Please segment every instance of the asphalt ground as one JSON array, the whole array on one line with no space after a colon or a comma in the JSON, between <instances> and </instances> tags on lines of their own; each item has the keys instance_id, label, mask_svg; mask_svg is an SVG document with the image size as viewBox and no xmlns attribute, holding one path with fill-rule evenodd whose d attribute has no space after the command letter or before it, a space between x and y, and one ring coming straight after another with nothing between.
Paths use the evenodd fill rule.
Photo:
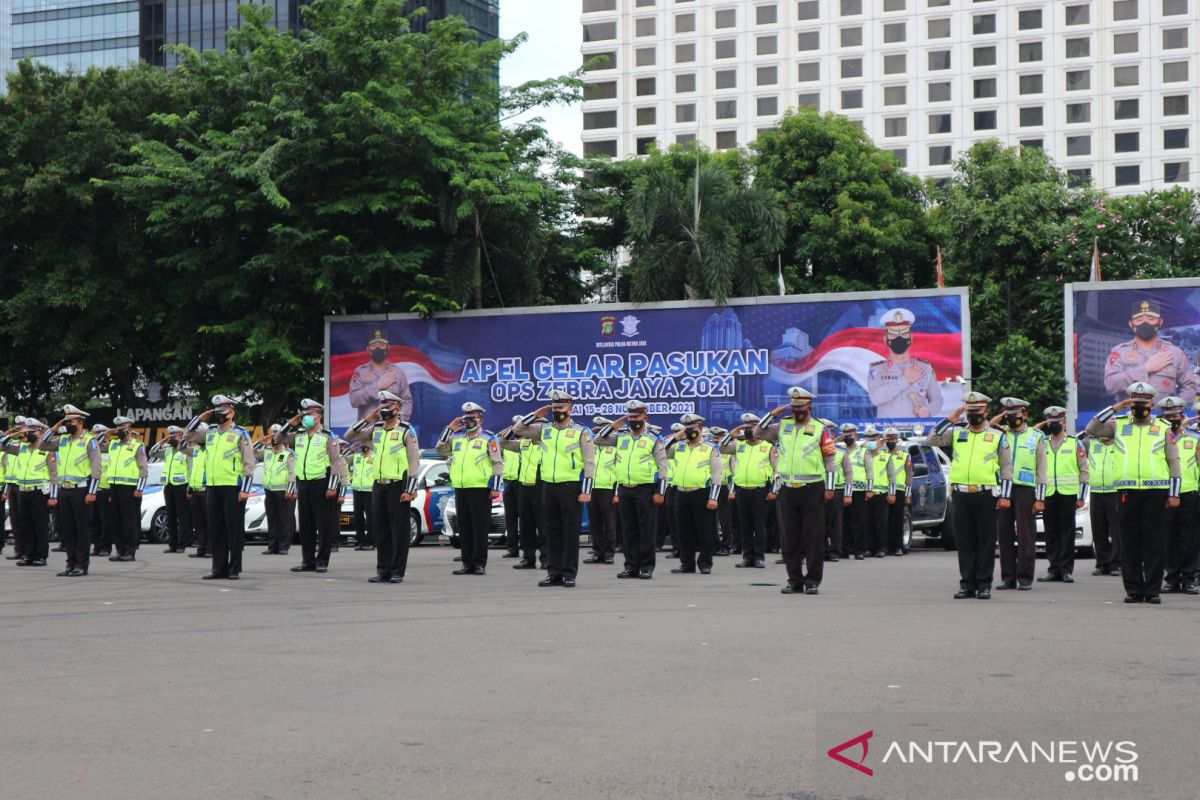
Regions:
<instances>
[{"instance_id":1,"label":"asphalt ground","mask_svg":"<svg viewBox=\"0 0 1200 800\"><path fill-rule=\"evenodd\" d=\"M30 798L515 798L1138 797L1195 797L1200 719L1200 598L1166 595L1162 607L1123 605L1120 579L1089 576L1091 564L1080 561L1077 583L998 593L992 601L953 601L958 571L954 553L915 551L906 557L828 564L820 596L781 596L784 568L734 569L735 558L718 558L712 575L670 575L662 553L653 581L617 581L617 566L583 565L576 589L538 588L539 571L517 571L494 549L486 577L455 577L450 547L414 548L405 584L370 585L374 554L341 549L326 575L289 573L296 559L247 550L241 581L201 581L205 563L146 546L135 564L95 561L89 578L55 578L62 554L41 570L0 562L0 673L5 681L0 711L0 798ZM1140 783L1098 790L1029 768L1006 767L995 778L965 770L913 780L881 761L886 736L920 738L939 723L981 735L1003 731L1032 739L1063 727L1078 736L1139 730L1142 771ZM831 760L825 750L871 729L873 778Z\"/></svg>"}]
</instances>

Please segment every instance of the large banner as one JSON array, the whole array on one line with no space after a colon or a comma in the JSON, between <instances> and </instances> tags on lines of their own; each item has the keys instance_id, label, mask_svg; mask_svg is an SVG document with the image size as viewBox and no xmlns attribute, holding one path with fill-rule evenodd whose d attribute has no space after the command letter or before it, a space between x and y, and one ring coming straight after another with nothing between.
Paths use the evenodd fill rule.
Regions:
<instances>
[{"instance_id":1,"label":"large banner","mask_svg":"<svg viewBox=\"0 0 1200 800\"><path fill-rule=\"evenodd\" d=\"M387 389L401 395L423 445L429 446L468 399L488 409L484 425L497 431L514 417L547 404L551 390L566 390L576 398L575 416L590 426L593 415L622 416L624 400L637 397L650 405L652 423L667 426L689 411L705 416L710 425L733 426L745 410L761 413L787 402L786 389L797 384L817 394L816 413L834 420L928 425L961 404L962 376L969 373L969 326L966 288L937 290L739 299L722 308L697 301L636 306L619 304L465 312L422 319L414 315L326 318L327 388L331 427L340 432L375 408L378 390Z\"/></svg>"},{"instance_id":2,"label":"large banner","mask_svg":"<svg viewBox=\"0 0 1200 800\"><path fill-rule=\"evenodd\" d=\"M1079 430L1099 411L1125 397L1129 384L1142 380L1153 386L1162 398L1171 394L1182 397L1190 408L1198 393L1196 367L1200 350L1200 278L1067 284L1065 288L1065 364L1070 410Z\"/></svg>"}]
</instances>

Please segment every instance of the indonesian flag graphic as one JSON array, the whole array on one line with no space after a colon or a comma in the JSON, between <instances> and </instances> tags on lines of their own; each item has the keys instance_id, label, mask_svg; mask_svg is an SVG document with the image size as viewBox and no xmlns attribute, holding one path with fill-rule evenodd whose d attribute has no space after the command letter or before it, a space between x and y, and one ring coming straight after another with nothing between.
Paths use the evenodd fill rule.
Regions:
<instances>
[{"instance_id":1,"label":"indonesian flag graphic","mask_svg":"<svg viewBox=\"0 0 1200 800\"><path fill-rule=\"evenodd\" d=\"M866 389L870 365L891 355L885 344L882 331L875 328L849 328L832 334L823 340L810 352L799 358L789 358L780 353L774 353L771 358L772 378L786 384L799 383L825 371L841 371ZM962 372L962 333L926 333L914 332L911 357L930 362L939 381L952 380Z\"/></svg>"},{"instance_id":2,"label":"indonesian flag graphic","mask_svg":"<svg viewBox=\"0 0 1200 800\"><path fill-rule=\"evenodd\" d=\"M410 386L420 383L428 384L441 391L449 393L458 390L461 372L446 370L435 363L425 352L413 347L402 345L392 345L389 349L388 361L404 373ZM358 367L366 363L361 351L332 356L330 367L330 387L331 397L339 397L349 393L351 376Z\"/></svg>"}]
</instances>

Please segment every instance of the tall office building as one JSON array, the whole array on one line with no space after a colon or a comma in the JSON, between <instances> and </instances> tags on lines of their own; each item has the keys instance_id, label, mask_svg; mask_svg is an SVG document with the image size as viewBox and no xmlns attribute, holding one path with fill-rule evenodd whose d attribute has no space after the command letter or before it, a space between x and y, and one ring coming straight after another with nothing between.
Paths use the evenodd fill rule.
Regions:
<instances>
[{"instance_id":1,"label":"tall office building","mask_svg":"<svg viewBox=\"0 0 1200 800\"><path fill-rule=\"evenodd\" d=\"M645 152L648 146L698 141L717 150L748 145L760 132L772 129L787 108L814 107L856 120L878 145L893 152L912 174L940 179L951 175L953 159L976 142L994 137L1006 144L1043 148L1073 177L1122 194L1197 182L1199 146L1197 124L1197 43L1200 0L582 0L583 58L604 58L589 74L583 112L585 154L626 157Z\"/></svg>"},{"instance_id":2,"label":"tall office building","mask_svg":"<svg viewBox=\"0 0 1200 800\"><path fill-rule=\"evenodd\" d=\"M5 70L13 69L17 60L28 57L58 70L70 69L83 70L89 67L123 66L137 61L139 41L139 1L134 0L10 0L12 46L9 60L2 62Z\"/></svg>"},{"instance_id":3,"label":"tall office building","mask_svg":"<svg viewBox=\"0 0 1200 800\"><path fill-rule=\"evenodd\" d=\"M6 71L11 59L11 0L0 0L0 96L7 93L6 79Z\"/></svg>"}]
</instances>

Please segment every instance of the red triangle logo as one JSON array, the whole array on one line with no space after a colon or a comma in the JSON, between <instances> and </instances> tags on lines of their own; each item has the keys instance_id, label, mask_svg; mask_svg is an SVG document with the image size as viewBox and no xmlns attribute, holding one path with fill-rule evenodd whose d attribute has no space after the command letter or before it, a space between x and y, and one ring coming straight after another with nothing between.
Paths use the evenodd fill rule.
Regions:
<instances>
[{"instance_id":1,"label":"red triangle logo","mask_svg":"<svg viewBox=\"0 0 1200 800\"><path fill-rule=\"evenodd\" d=\"M844 742L828 750L826 755L843 764L870 776L874 774L871 768L864 766L869 750L869 741L874 735L872 730ZM842 754L845 751L859 746L863 747L861 756L856 762Z\"/></svg>"}]
</instances>

